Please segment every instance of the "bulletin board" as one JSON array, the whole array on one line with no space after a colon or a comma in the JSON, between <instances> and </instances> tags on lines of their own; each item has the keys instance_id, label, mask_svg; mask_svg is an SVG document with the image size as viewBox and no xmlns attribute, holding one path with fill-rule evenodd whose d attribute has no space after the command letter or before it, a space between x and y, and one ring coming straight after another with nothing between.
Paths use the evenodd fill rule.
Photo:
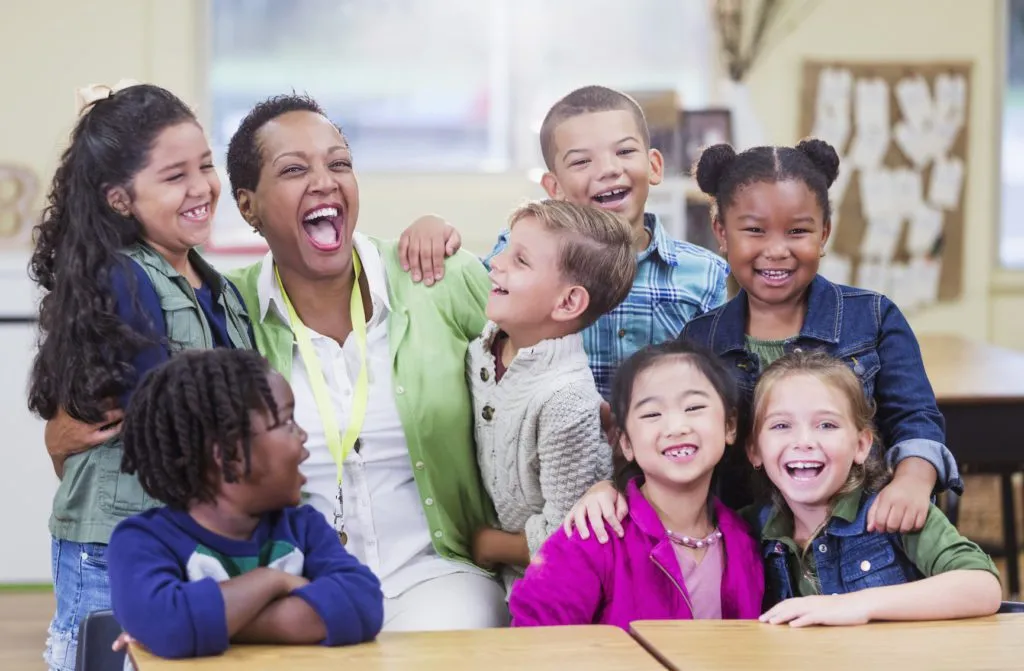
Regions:
<instances>
[{"instance_id":1,"label":"bulletin board","mask_svg":"<svg viewBox=\"0 0 1024 671\"><path fill-rule=\"evenodd\" d=\"M800 137L816 137L830 142L840 155L840 176L829 192L833 210L833 232L819 272L834 282L868 288L886 294L905 310L960 298L963 278L964 196L966 189L971 63L917 63L805 62L800 112Z\"/></svg>"}]
</instances>

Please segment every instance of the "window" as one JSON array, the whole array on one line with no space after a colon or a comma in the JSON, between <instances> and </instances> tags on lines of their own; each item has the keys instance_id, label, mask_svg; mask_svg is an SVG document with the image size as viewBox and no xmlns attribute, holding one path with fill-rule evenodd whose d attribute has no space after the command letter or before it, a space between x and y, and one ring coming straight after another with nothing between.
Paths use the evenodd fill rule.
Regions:
<instances>
[{"instance_id":1,"label":"window","mask_svg":"<svg viewBox=\"0 0 1024 671\"><path fill-rule=\"evenodd\" d=\"M712 30L707 0L634 0L627 2L604 0L289 0L209 0L212 43L209 82L212 117L210 127L216 151L222 152L239 121L254 103L268 96L294 90L314 96L347 133L361 171L430 172L498 172L533 169L542 164L536 135L545 112L556 99L581 84L599 83L628 91L676 89L687 107L706 106L712 70Z\"/></svg>"},{"instance_id":2,"label":"window","mask_svg":"<svg viewBox=\"0 0 1024 671\"><path fill-rule=\"evenodd\" d=\"M1008 0L1007 7L1006 79L1003 104L1001 163L1002 194L1001 213L1001 227L999 249L1001 265L1024 269L1024 0Z\"/></svg>"}]
</instances>

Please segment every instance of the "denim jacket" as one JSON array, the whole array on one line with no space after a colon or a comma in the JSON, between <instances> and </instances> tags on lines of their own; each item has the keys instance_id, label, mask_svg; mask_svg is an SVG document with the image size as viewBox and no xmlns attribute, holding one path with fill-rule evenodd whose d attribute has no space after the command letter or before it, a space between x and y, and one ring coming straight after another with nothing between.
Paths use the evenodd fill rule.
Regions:
<instances>
[{"instance_id":1,"label":"denim jacket","mask_svg":"<svg viewBox=\"0 0 1024 671\"><path fill-rule=\"evenodd\" d=\"M866 531L867 514L877 494L864 494L852 522L834 515L821 535L815 539L809 551L813 552L821 594L827 595L848 593L870 588L902 584L919 580L923 575L905 552L899 533L876 533ZM800 594L793 584L790 566L798 562L787 545L777 540L766 539L762 541L766 583L765 610L782 601ZM759 514L759 527L763 529L773 509L772 504L762 507Z\"/></svg>"},{"instance_id":2,"label":"denim jacket","mask_svg":"<svg viewBox=\"0 0 1024 671\"><path fill-rule=\"evenodd\" d=\"M868 290L834 284L818 274L809 287L808 308L800 334L786 345L786 352L803 348L817 348L845 361L861 380L865 393L876 405L876 421L882 445L888 446L887 461L894 466L907 457L920 457L932 464L937 472L937 490L951 489L961 494L963 486L954 457L946 447L944 421L925 371L918 342L909 324L894 303L883 295ZM734 374L741 395L739 444L745 444L749 434L753 391L762 371L756 355L746 351L747 294L742 289L738 295L723 305L688 322L681 336L706 345L723 359ZM740 456L724 466L722 499L737 508L750 502L747 488L737 479L746 461L741 450L733 450Z\"/></svg>"}]
</instances>

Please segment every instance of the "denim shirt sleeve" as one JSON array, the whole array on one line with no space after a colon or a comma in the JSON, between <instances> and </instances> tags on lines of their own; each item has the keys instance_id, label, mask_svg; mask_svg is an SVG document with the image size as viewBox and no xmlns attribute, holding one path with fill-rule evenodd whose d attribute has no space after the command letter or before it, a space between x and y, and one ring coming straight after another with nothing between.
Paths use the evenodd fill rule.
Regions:
<instances>
[{"instance_id":1,"label":"denim shirt sleeve","mask_svg":"<svg viewBox=\"0 0 1024 671\"><path fill-rule=\"evenodd\" d=\"M918 457L930 462L937 471L936 491L948 489L961 493L963 486L955 459L945 445L945 432L944 419L938 408L935 396L927 376L918 342L909 324L895 304L881 296L879 305L880 333L878 348L880 367L875 385L876 421L885 445L889 446L886 459L894 467L905 458Z\"/></svg>"},{"instance_id":2,"label":"denim shirt sleeve","mask_svg":"<svg viewBox=\"0 0 1024 671\"><path fill-rule=\"evenodd\" d=\"M509 233L509 229L504 229L499 235L494 247L490 253L481 259L482 263L489 272L490 270L490 263L493 258L504 250L508 243Z\"/></svg>"}]
</instances>

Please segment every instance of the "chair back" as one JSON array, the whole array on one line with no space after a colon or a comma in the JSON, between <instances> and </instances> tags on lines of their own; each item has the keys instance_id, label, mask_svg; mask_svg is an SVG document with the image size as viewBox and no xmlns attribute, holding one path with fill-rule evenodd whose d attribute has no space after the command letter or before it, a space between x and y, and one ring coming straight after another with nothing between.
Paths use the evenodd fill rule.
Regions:
<instances>
[{"instance_id":1,"label":"chair back","mask_svg":"<svg viewBox=\"0 0 1024 671\"><path fill-rule=\"evenodd\" d=\"M76 671L123 671L126 651L112 651L112 645L123 631L110 610L92 612L83 619L80 624L76 660Z\"/></svg>"}]
</instances>

